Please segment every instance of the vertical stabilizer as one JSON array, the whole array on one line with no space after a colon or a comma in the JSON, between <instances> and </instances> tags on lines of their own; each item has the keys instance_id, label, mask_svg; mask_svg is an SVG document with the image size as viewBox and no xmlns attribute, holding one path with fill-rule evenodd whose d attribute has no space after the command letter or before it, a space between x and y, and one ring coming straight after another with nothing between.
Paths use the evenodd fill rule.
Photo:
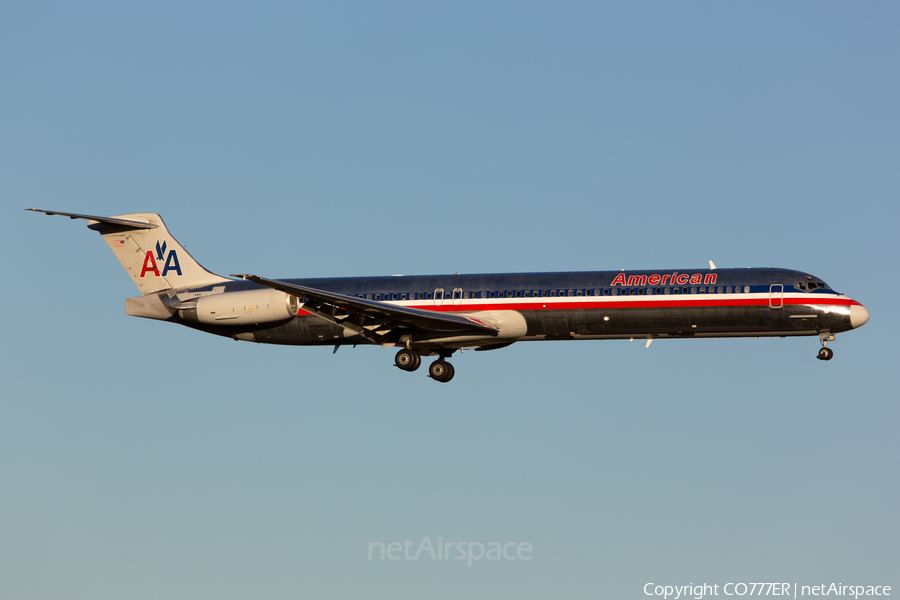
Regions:
<instances>
[{"instance_id":1,"label":"vertical stabilizer","mask_svg":"<svg viewBox=\"0 0 900 600\"><path fill-rule=\"evenodd\" d=\"M231 281L207 271L172 237L160 216L155 213L136 213L104 217L32 209L28 209L51 215L59 215L88 220L88 227L99 232L116 257L128 273L144 296L162 291L201 287Z\"/></svg>"}]
</instances>

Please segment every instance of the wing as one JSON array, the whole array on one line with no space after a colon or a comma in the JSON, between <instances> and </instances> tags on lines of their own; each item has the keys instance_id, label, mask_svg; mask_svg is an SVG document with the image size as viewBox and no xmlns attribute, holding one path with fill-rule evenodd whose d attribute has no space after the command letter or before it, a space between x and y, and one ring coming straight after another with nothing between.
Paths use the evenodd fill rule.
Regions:
<instances>
[{"instance_id":1,"label":"wing","mask_svg":"<svg viewBox=\"0 0 900 600\"><path fill-rule=\"evenodd\" d=\"M495 336L499 334L499 329L469 317L412 308L330 292L283 281L269 279L247 274L235 274L234 276L290 294L304 300L303 309L319 317L357 332L375 343L396 342L403 333L439 333L451 335L470 335Z\"/></svg>"}]
</instances>

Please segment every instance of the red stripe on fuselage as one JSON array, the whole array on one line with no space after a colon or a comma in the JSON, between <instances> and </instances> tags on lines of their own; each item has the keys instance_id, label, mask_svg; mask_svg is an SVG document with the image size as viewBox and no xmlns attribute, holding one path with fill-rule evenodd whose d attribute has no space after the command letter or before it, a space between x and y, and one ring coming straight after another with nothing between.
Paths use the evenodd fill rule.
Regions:
<instances>
[{"instance_id":1,"label":"red stripe on fuselage","mask_svg":"<svg viewBox=\"0 0 900 600\"><path fill-rule=\"evenodd\" d=\"M660 297L655 295L613 300L577 300L555 301L549 302L543 298L526 302L516 299L509 303L485 302L481 299L467 299L466 303L460 304L447 303L439 305L429 304L398 304L410 308L438 312L469 312L511 310L523 311L564 310L595 310L607 308L681 308L686 307L723 308L741 306L771 306L769 297L749 298L708 298L701 299L692 297L683 299L673 296ZM848 298L832 297L830 298L783 298L783 305L840 306L861 305L856 301ZM298 316L312 315L301 308L298 312Z\"/></svg>"}]
</instances>

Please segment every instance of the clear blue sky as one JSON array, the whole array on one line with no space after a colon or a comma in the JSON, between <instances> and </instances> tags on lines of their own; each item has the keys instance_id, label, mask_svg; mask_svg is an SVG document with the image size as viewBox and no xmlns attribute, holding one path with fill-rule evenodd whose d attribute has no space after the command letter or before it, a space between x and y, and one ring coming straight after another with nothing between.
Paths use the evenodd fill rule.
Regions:
<instances>
[{"instance_id":1,"label":"clear blue sky","mask_svg":"<svg viewBox=\"0 0 900 600\"><path fill-rule=\"evenodd\" d=\"M900 586L900 458L897 359L897 227L900 220L900 9L896 3L422 3L6 3L0 5L0 192L4 265L0 417L0 598L643 598L642 585L777 581ZM637 342L528 343L455 357L456 377L448 386L394 369L392 350L269 347L231 341L124 315L124 299L139 292L98 237L80 222L25 213L27 206L102 215L152 210L203 265L218 273L248 272L274 277L616 269L782 266L811 272L868 306L870 324L838 337L832 362L817 361L815 338ZM421 539L531 543L530 561L369 561L367 544Z\"/></svg>"}]
</instances>

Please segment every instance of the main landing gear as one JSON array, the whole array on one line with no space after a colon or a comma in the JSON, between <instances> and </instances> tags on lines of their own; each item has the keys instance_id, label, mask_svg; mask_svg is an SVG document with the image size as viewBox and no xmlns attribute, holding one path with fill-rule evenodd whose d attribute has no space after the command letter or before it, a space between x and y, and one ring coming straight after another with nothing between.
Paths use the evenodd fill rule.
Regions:
<instances>
[{"instance_id":1,"label":"main landing gear","mask_svg":"<svg viewBox=\"0 0 900 600\"><path fill-rule=\"evenodd\" d=\"M415 350L407 349L401 349L395 357L395 365L403 370L411 372L417 370L421 364L421 357Z\"/></svg>"},{"instance_id":2,"label":"main landing gear","mask_svg":"<svg viewBox=\"0 0 900 600\"><path fill-rule=\"evenodd\" d=\"M395 365L402 370L410 372L417 370L421 364L421 357L416 350L403 348L395 355ZM450 381L453 377L455 373L454 367L446 361L443 355L429 366L429 377L437 381L445 383Z\"/></svg>"},{"instance_id":3,"label":"main landing gear","mask_svg":"<svg viewBox=\"0 0 900 600\"><path fill-rule=\"evenodd\" d=\"M455 373L454 367L449 363L445 361L443 357L442 357L431 364L429 368L429 376L434 380L445 383L450 381L453 377Z\"/></svg>"},{"instance_id":4,"label":"main landing gear","mask_svg":"<svg viewBox=\"0 0 900 600\"><path fill-rule=\"evenodd\" d=\"M832 350L826 347L826 342L835 340L835 336L827 332L824 333L820 333L819 337L822 343L822 347L819 351L817 355L817 359L827 361L832 359L834 354Z\"/></svg>"}]
</instances>

